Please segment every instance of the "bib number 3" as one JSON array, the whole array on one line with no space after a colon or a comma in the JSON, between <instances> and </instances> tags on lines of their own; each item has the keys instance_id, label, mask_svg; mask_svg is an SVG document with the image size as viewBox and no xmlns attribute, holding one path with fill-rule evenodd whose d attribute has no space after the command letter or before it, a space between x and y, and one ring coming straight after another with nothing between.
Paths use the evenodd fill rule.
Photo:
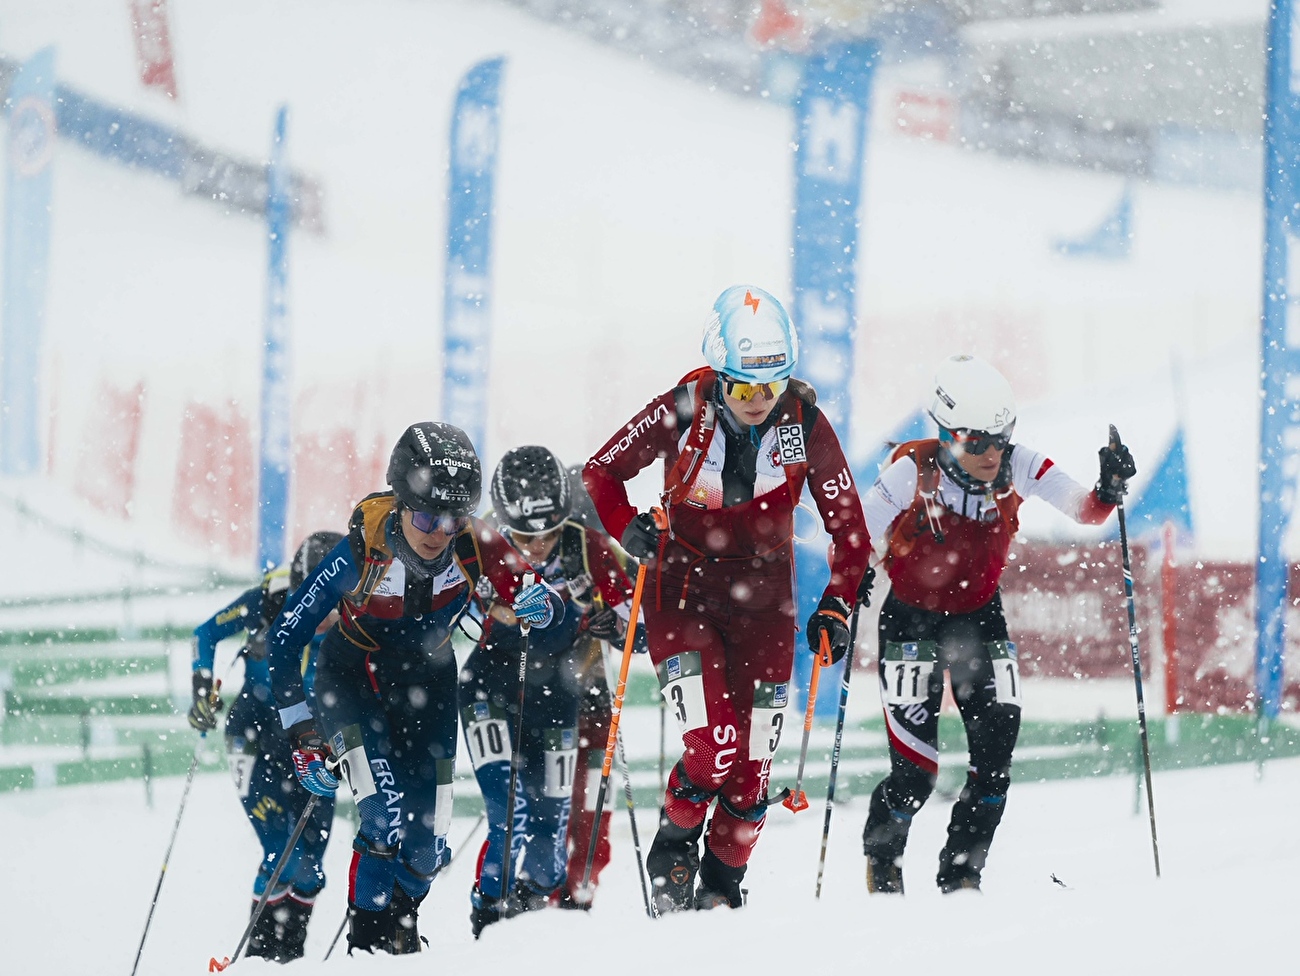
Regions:
<instances>
[{"instance_id":1,"label":"bib number 3","mask_svg":"<svg viewBox=\"0 0 1300 976\"><path fill-rule=\"evenodd\" d=\"M685 652L664 660L657 668L662 694L669 710L677 720L679 731L683 733L703 727L707 724L707 719L700 654L696 652Z\"/></svg>"}]
</instances>

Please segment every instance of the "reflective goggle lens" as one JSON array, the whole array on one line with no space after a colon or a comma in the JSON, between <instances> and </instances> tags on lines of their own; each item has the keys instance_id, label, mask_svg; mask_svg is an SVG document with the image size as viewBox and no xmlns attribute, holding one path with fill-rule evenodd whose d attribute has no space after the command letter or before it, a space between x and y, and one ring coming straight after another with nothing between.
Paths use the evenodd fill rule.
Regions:
<instances>
[{"instance_id":1,"label":"reflective goggle lens","mask_svg":"<svg viewBox=\"0 0 1300 976\"><path fill-rule=\"evenodd\" d=\"M449 535L454 534L465 526L466 519L417 511L412 511L412 525L419 531L426 534L437 530Z\"/></svg>"},{"instance_id":2,"label":"reflective goggle lens","mask_svg":"<svg viewBox=\"0 0 1300 976\"><path fill-rule=\"evenodd\" d=\"M992 434L986 431L961 429L953 430L947 432L955 443L961 446L964 453L972 455L983 455L991 446L1004 451L1010 443L1015 424L1014 422L998 434Z\"/></svg>"},{"instance_id":3,"label":"reflective goggle lens","mask_svg":"<svg viewBox=\"0 0 1300 976\"><path fill-rule=\"evenodd\" d=\"M723 381L725 393L730 396L745 403L758 397L769 400L774 399L784 393L788 386L789 380L785 379L778 380L767 383L750 383L733 380L724 376Z\"/></svg>"}]
</instances>

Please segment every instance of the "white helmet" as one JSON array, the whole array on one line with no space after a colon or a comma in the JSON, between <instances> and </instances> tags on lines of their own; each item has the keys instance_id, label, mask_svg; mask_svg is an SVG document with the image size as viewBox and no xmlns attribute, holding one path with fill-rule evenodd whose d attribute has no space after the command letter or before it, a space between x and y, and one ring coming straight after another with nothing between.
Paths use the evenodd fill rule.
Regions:
<instances>
[{"instance_id":1,"label":"white helmet","mask_svg":"<svg viewBox=\"0 0 1300 976\"><path fill-rule=\"evenodd\" d=\"M738 285L726 289L715 302L705 327L702 348L707 363L715 371L740 381L752 383L766 383L788 378L793 371L798 358L798 339L795 329L782 305L769 293L757 287Z\"/></svg>"},{"instance_id":2,"label":"white helmet","mask_svg":"<svg viewBox=\"0 0 1300 976\"><path fill-rule=\"evenodd\" d=\"M934 399L929 412L941 429L982 431L992 434L1009 433L1016 420L1016 405L1010 385L1000 372L987 362L970 355L961 354L947 358L936 370Z\"/></svg>"}]
</instances>

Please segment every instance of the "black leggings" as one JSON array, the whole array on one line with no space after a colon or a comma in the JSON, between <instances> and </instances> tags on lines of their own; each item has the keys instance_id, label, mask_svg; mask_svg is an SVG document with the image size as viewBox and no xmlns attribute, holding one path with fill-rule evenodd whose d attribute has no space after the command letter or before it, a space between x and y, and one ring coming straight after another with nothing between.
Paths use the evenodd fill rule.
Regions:
<instances>
[{"instance_id":1,"label":"black leggings","mask_svg":"<svg viewBox=\"0 0 1300 976\"><path fill-rule=\"evenodd\" d=\"M944 669L949 672L955 700L964 723L970 751L967 783L956 805L943 860L955 858L978 873L1002 812L1010 778L1011 761L1020 726L1020 680L1014 644L1009 641L999 593L981 608L966 614L948 614L924 610L904 603L891 593L885 600L879 619L879 671L890 745L891 773L875 790L864 838L865 853L877 858L901 858L911 817L924 805L934 787L938 769L938 716L942 701Z\"/></svg>"}]
</instances>

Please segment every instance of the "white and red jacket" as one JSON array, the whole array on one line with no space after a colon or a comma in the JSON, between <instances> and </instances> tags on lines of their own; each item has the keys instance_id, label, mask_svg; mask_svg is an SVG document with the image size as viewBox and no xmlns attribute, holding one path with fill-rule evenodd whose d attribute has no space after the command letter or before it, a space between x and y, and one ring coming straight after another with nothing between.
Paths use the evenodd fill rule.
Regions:
<instances>
[{"instance_id":1,"label":"white and red jacket","mask_svg":"<svg viewBox=\"0 0 1300 976\"><path fill-rule=\"evenodd\" d=\"M1010 543L1018 528L1017 510L1022 501L1032 497L1042 498L1062 513L1083 524L1102 524L1115 507L1100 501L1095 491L1077 483L1048 457L1022 445L1009 446L1010 483L983 494L971 494L955 482L936 463L938 440L905 442L894 451L893 460L865 495L863 506L868 529L889 575L894 595L904 603L932 611L966 614L986 604L995 594L1007 563Z\"/></svg>"}]
</instances>

